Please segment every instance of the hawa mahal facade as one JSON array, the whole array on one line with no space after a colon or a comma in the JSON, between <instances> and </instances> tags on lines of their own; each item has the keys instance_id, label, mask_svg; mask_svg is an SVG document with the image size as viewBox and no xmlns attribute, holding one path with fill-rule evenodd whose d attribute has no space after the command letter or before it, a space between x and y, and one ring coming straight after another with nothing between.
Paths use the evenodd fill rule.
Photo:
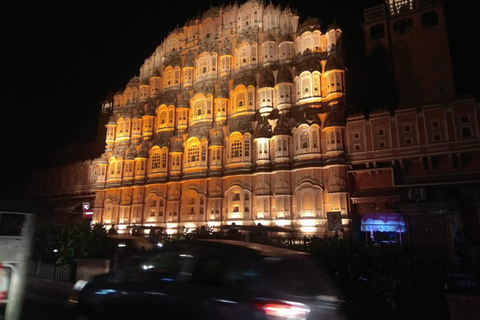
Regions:
<instances>
[{"instance_id":1,"label":"hawa mahal facade","mask_svg":"<svg viewBox=\"0 0 480 320\"><path fill-rule=\"evenodd\" d=\"M116 224L120 231L128 225L162 226L172 233L181 226L193 228L203 225L216 226L224 224L259 224L293 227L305 232L328 233L327 219L330 212L336 213L336 228L349 228L347 182L347 165L345 157L345 71L341 46L342 31L332 24L326 33L321 32L318 20L312 18L299 25L299 17L291 9L282 9L256 1L250 1L244 4L209 9L201 18L187 22L184 27L172 31L140 68L140 75L131 79L123 91L113 95L113 113L106 126L106 148L102 156L94 161L97 173L93 223Z\"/></svg>"}]
</instances>

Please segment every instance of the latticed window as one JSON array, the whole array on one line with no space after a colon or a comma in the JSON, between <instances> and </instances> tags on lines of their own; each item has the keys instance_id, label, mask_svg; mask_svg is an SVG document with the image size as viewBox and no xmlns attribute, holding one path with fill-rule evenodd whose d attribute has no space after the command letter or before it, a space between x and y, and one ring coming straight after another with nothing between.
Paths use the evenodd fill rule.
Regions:
<instances>
[{"instance_id":1,"label":"latticed window","mask_svg":"<svg viewBox=\"0 0 480 320\"><path fill-rule=\"evenodd\" d=\"M246 97L244 92L241 92L236 95L237 100L237 106L239 109L244 108L246 103L245 102Z\"/></svg>"},{"instance_id":2,"label":"latticed window","mask_svg":"<svg viewBox=\"0 0 480 320\"><path fill-rule=\"evenodd\" d=\"M308 131L304 130L306 131L302 131L300 135L300 145L302 149L310 148L309 147L309 135Z\"/></svg>"},{"instance_id":3,"label":"latticed window","mask_svg":"<svg viewBox=\"0 0 480 320\"><path fill-rule=\"evenodd\" d=\"M200 150L198 145L194 144L195 145L190 145L187 152L187 162L194 162L199 161Z\"/></svg>"},{"instance_id":4,"label":"latticed window","mask_svg":"<svg viewBox=\"0 0 480 320\"><path fill-rule=\"evenodd\" d=\"M162 155L162 168L166 168L167 166L167 152L164 152Z\"/></svg>"},{"instance_id":5,"label":"latticed window","mask_svg":"<svg viewBox=\"0 0 480 320\"><path fill-rule=\"evenodd\" d=\"M254 91L250 90L249 92L248 90L248 101L249 107L253 107L254 95Z\"/></svg>"},{"instance_id":6,"label":"latticed window","mask_svg":"<svg viewBox=\"0 0 480 320\"><path fill-rule=\"evenodd\" d=\"M311 96L309 88L310 88L310 79L303 79L302 82L303 93L303 97L309 97Z\"/></svg>"},{"instance_id":7,"label":"latticed window","mask_svg":"<svg viewBox=\"0 0 480 320\"><path fill-rule=\"evenodd\" d=\"M160 124L162 124L166 123L167 119L166 118L166 113L165 111L161 113L160 116Z\"/></svg>"},{"instance_id":8,"label":"latticed window","mask_svg":"<svg viewBox=\"0 0 480 320\"><path fill-rule=\"evenodd\" d=\"M161 164L161 154L158 152L154 154L153 153L151 165L151 169L156 169L160 168Z\"/></svg>"},{"instance_id":9,"label":"latticed window","mask_svg":"<svg viewBox=\"0 0 480 320\"><path fill-rule=\"evenodd\" d=\"M241 140L237 139L238 140L234 140L231 145L231 158L242 157L242 153L243 145Z\"/></svg>"},{"instance_id":10,"label":"latticed window","mask_svg":"<svg viewBox=\"0 0 480 320\"><path fill-rule=\"evenodd\" d=\"M156 212L157 202L156 200L151 200L150 204L150 208L149 213L150 217L154 217Z\"/></svg>"},{"instance_id":11,"label":"latticed window","mask_svg":"<svg viewBox=\"0 0 480 320\"><path fill-rule=\"evenodd\" d=\"M194 112L194 116L200 116L206 113L206 105L204 100L202 99L198 100L196 100L195 103Z\"/></svg>"},{"instance_id":12,"label":"latticed window","mask_svg":"<svg viewBox=\"0 0 480 320\"><path fill-rule=\"evenodd\" d=\"M249 156L250 146L250 142L249 140L245 140L245 156Z\"/></svg>"},{"instance_id":13,"label":"latticed window","mask_svg":"<svg viewBox=\"0 0 480 320\"><path fill-rule=\"evenodd\" d=\"M312 133L312 140L313 148L318 148L318 135L317 131L314 130Z\"/></svg>"}]
</instances>

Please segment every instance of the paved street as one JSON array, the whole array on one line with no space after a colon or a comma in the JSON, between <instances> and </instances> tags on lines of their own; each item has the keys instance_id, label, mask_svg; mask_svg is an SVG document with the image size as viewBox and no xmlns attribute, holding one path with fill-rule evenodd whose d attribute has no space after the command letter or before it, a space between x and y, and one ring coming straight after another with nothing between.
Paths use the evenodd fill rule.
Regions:
<instances>
[{"instance_id":1,"label":"paved street","mask_svg":"<svg viewBox=\"0 0 480 320\"><path fill-rule=\"evenodd\" d=\"M59 300L41 296L39 295L27 295L24 300L21 317L21 320L66 320L67 311L66 302Z\"/></svg>"}]
</instances>

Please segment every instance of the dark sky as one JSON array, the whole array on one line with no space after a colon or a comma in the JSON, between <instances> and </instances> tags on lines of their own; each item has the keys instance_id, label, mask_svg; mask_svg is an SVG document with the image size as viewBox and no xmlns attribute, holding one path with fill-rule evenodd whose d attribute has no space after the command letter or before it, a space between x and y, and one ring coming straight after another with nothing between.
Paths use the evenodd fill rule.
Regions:
<instances>
[{"instance_id":1,"label":"dark sky","mask_svg":"<svg viewBox=\"0 0 480 320\"><path fill-rule=\"evenodd\" d=\"M2 157L5 162L0 179L0 198L10 196L15 185L32 170L22 170L26 164L35 169L49 153L72 142L87 142L95 139L98 113L101 101L110 92L123 90L129 79L139 73L139 68L171 31L204 12L210 7L233 2L215 0L207 2L198 1L194 7L183 1L169 1L169 9L165 8L163 1L149 2L132 2L125 5L118 2L66 2L62 5L36 2L29 4L17 1L10 1L3 5L0 14L2 49L2 73L3 79L0 91L1 107L3 114L1 127L2 147ZM363 19L363 9L382 3L382 0L348 1L315 1L313 8L311 0L277 1L272 4L298 9L302 21L309 17L319 18L324 29L335 20L343 30L344 40L348 50L360 50L363 42L361 27ZM472 31L465 32L472 24L473 10L462 12L458 1L449 0L447 4L455 70L461 70L460 83L456 88L463 93L478 91L478 79L475 84L465 81L474 77L464 76L464 72L479 64L474 59L473 45L469 44L467 37Z\"/></svg>"}]
</instances>

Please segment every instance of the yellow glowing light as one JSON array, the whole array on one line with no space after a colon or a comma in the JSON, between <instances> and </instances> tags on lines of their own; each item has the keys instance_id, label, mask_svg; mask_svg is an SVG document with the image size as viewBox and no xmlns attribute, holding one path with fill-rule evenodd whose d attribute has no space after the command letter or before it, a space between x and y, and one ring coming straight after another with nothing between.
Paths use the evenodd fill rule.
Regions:
<instances>
[{"instance_id":1,"label":"yellow glowing light","mask_svg":"<svg viewBox=\"0 0 480 320\"><path fill-rule=\"evenodd\" d=\"M300 227L301 232L308 233L314 233L316 230L316 228L314 227Z\"/></svg>"},{"instance_id":2,"label":"yellow glowing light","mask_svg":"<svg viewBox=\"0 0 480 320\"><path fill-rule=\"evenodd\" d=\"M304 220L300 220L300 223L302 227L310 227L315 226L316 222L314 219L308 219Z\"/></svg>"}]
</instances>

